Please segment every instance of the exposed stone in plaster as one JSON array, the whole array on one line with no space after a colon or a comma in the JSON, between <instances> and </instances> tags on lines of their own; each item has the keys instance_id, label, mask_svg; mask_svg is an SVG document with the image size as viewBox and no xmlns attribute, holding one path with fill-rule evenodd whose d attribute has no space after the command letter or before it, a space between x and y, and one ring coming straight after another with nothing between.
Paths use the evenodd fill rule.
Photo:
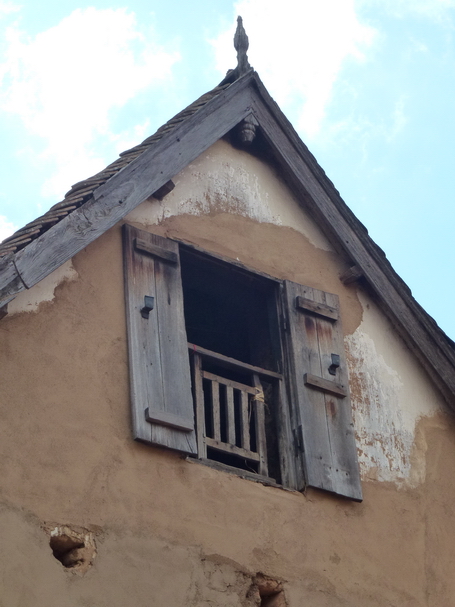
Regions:
<instances>
[{"instance_id":1,"label":"exposed stone in plaster","mask_svg":"<svg viewBox=\"0 0 455 607\"><path fill-rule=\"evenodd\" d=\"M40 303L47 301L53 301L55 297L55 289L64 281L70 281L78 279L78 274L74 268L70 259L30 289L23 291L17 295L15 299L8 304L8 315L24 312L36 312Z\"/></svg>"},{"instance_id":2,"label":"exposed stone in plaster","mask_svg":"<svg viewBox=\"0 0 455 607\"><path fill-rule=\"evenodd\" d=\"M440 399L412 355L374 304L365 295L359 294L364 310L363 321L354 334L345 338L348 360L354 420L359 448L359 460L363 476L373 480L394 482L399 486L416 486L425 480L425 444L416 440L416 425L420 418L436 414L440 409Z\"/></svg>"},{"instance_id":3,"label":"exposed stone in plaster","mask_svg":"<svg viewBox=\"0 0 455 607\"><path fill-rule=\"evenodd\" d=\"M154 199L144 202L127 216L127 221L151 225L159 223L172 216L185 214L202 215L217 213L229 213L245 216L260 222L290 227L294 228L306 236L315 247L331 252L331 246L311 218L301 207L286 186L268 165L246 152L235 149L224 140L220 140L173 178L176 188L160 202Z\"/></svg>"}]
</instances>

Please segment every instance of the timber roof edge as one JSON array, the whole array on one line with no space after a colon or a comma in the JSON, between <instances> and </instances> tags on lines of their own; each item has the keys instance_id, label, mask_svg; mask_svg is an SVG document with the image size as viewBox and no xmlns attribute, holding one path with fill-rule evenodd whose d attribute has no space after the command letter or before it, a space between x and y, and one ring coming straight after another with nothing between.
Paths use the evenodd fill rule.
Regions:
<instances>
[{"instance_id":1,"label":"timber roof edge","mask_svg":"<svg viewBox=\"0 0 455 607\"><path fill-rule=\"evenodd\" d=\"M227 77L217 86L200 97L177 114L163 125L152 135L148 137L141 143L119 154L119 158L94 175L73 185L65 195L63 200L55 204L44 214L28 223L13 234L0 242L0 260L5 257L18 252L27 246L31 242L37 239L54 225L58 223L76 209L84 205L92 196L94 191L114 176L189 117L193 115L221 92L230 86L232 79L229 73Z\"/></svg>"}]
</instances>

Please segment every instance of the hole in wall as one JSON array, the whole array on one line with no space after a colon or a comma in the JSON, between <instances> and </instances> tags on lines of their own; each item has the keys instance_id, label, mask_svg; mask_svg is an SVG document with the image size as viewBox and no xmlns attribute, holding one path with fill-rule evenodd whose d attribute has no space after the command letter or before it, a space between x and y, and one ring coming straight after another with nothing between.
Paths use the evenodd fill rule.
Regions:
<instances>
[{"instance_id":1,"label":"hole in wall","mask_svg":"<svg viewBox=\"0 0 455 607\"><path fill-rule=\"evenodd\" d=\"M50 531L50 539L49 543L54 557L66 568L80 574L84 574L92 564L93 560L96 555L96 549L93 534L85 530L77 531L66 526L61 527L57 526Z\"/></svg>"},{"instance_id":2,"label":"hole in wall","mask_svg":"<svg viewBox=\"0 0 455 607\"><path fill-rule=\"evenodd\" d=\"M253 582L249 592L249 597L253 598L254 604L258 607L287 607L287 605L282 582L258 572L258 574L253 578Z\"/></svg>"}]
</instances>

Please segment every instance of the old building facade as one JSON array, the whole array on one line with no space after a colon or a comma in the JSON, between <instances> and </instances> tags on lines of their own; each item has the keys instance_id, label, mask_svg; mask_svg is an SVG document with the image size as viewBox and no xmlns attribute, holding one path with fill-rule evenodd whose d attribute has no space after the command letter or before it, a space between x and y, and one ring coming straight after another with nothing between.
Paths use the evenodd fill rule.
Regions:
<instances>
[{"instance_id":1,"label":"old building facade","mask_svg":"<svg viewBox=\"0 0 455 607\"><path fill-rule=\"evenodd\" d=\"M186 606L438 607L453 604L455 539L452 522L455 499L454 346L415 301L271 99L253 70L241 62L226 80L100 174L73 187L62 203L0 245L1 330L0 473L0 605L5 607L165 605Z\"/></svg>"}]
</instances>

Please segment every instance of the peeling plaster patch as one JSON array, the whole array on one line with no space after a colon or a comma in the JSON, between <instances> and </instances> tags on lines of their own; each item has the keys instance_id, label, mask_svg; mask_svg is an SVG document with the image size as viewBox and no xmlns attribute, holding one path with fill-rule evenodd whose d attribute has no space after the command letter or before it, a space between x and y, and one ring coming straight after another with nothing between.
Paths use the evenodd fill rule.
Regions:
<instances>
[{"instance_id":1,"label":"peeling plaster patch","mask_svg":"<svg viewBox=\"0 0 455 607\"><path fill-rule=\"evenodd\" d=\"M374 303L359 293L364 312L362 323L355 333L345 338L349 370L354 423L356 430L359 452L359 459L362 475L373 480L394 482L399 486L416 486L425 480L425 441L416 440L416 423L423 417L432 416L440 410L441 399L418 363L394 331L391 325Z\"/></svg>"},{"instance_id":2,"label":"peeling plaster patch","mask_svg":"<svg viewBox=\"0 0 455 607\"><path fill-rule=\"evenodd\" d=\"M214 213L230 213L245 216L260 222L291 227L305 235L314 246L331 252L331 246L310 217L300 206L286 186L268 165L246 152L235 149L223 140L219 140L204 154L199 157L173 178L176 188L160 202L152 198L140 205L127 216L126 221L130 221L150 225L156 224L170 217L183 214L198 215Z\"/></svg>"},{"instance_id":3,"label":"peeling plaster patch","mask_svg":"<svg viewBox=\"0 0 455 607\"><path fill-rule=\"evenodd\" d=\"M78 278L78 274L74 268L70 259L57 269L31 288L21 292L8 305L8 315L24 312L32 312L37 311L40 303L54 300L56 287L64 281L70 281Z\"/></svg>"},{"instance_id":4,"label":"peeling plaster patch","mask_svg":"<svg viewBox=\"0 0 455 607\"><path fill-rule=\"evenodd\" d=\"M359 446L359 460L362 473L368 477L381 481L395 481L402 482L410 476L412 447L415 435L405 426L399 405L402 383L397 373L386 364L382 356L377 354L373 340L366 334L356 332L354 335L347 337L348 361L352 394L354 421Z\"/></svg>"}]
</instances>

